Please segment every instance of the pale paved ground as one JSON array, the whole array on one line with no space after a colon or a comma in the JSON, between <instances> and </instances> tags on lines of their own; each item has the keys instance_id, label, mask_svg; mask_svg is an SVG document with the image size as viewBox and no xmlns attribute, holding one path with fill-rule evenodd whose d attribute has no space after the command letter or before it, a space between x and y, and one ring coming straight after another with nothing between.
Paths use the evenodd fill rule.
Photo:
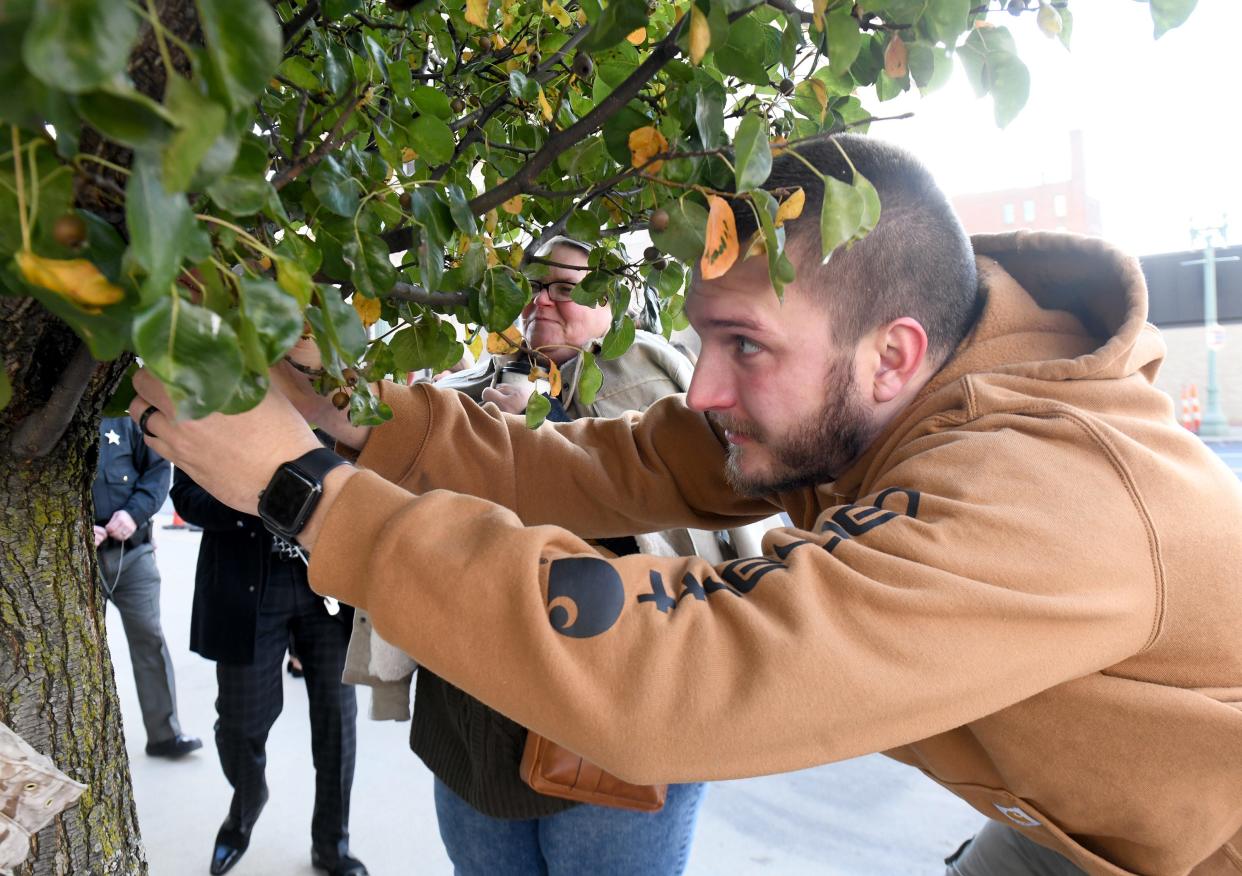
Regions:
<instances>
[{"instance_id":1,"label":"pale paved ground","mask_svg":"<svg viewBox=\"0 0 1242 876\"><path fill-rule=\"evenodd\" d=\"M975 830L982 817L915 771L877 756L791 774L716 784L708 792L689 869L690 874L826 874L832 876L919 876L944 873L940 860ZM198 534L157 529L159 563L163 576L163 622L176 667L180 715L184 731L204 738L204 749L175 764L147 757L124 637L115 611L109 611L109 627L141 822L153 876L206 875L212 840L228 806L229 790L216 760L212 735L215 665L188 651L189 617ZM373 722L360 716L358 761L351 820L352 846L375 876L452 873L436 829L429 774L407 748L407 724ZM305 691L301 682L285 676L285 710L270 736L268 779L272 795L245 858L232 872L238 876L309 876L309 826L313 788ZM369 694L360 690L360 711L365 715Z\"/></svg>"}]
</instances>

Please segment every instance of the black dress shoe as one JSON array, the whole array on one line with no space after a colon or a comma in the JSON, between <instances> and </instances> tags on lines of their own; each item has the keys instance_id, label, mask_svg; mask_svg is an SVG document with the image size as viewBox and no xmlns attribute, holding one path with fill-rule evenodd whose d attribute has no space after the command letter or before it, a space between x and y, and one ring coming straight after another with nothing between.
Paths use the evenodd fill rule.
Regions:
<instances>
[{"instance_id":1,"label":"black dress shoe","mask_svg":"<svg viewBox=\"0 0 1242 876\"><path fill-rule=\"evenodd\" d=\"M331 876L369 876L368 871L363 863L351 855L346 844L342 842L334 846L328 846L323 848L312 846L311 857L312 866L316 869L325 871Z\"/></svg>"},{"instance_id":2,"label":"black dress shoe","mask_svg":"<svg viewBox=\"0 0 1242 876\"><path fill-rule=\"evenodd\" d=\"M220 876L230 870L241 858L248 848L251 831L268 798L266 788L258 808L249 820L244 822L230 815L223 823L217 833L210 866L211 876Z\"/></svg>"},{"instance_id":3,"label":"black dress shoe","mask_svg":"<svg viewBox=\"0 0 1242 876\"><path fill-rule=\"evenodd\" d=\"M176 760L192 752L202 748L202 741L198 738L178 734L170 739L147 744L145 750L147 755Z\"/></svg>"}]
</instances>

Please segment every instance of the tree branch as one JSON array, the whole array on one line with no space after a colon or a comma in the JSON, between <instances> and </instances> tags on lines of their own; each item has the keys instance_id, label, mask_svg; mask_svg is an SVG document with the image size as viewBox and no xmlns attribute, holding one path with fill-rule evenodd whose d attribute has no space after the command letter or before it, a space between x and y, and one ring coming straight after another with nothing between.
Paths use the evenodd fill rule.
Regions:
<instances>
[{"instance_id":1,"label":"tree branch","mask_svg":"<svg viewBox=\"0 0 1242 876\"><path fill-rule=\"evenodd\" d=\"M666 37L655 47L639 67L594 108L577 122L548 139L539 150L514 176L470 201L468 206L478 216L521 193L565 150L600 128L610 118L619 111L670 61L678 54L677 40L685 28L688 16L684 14Z\"/></svg>"},{"instance_id":2,"label":"tree branch","mask_svg":"<svg viewBox=\"0 0 1242 876\"><path fill-rule=\"evenodd\" d=\"M469 293L463 292L430 292L419 286L398 281L391 290L381 297L390 300L409 302L432 307L449 309L467 305L469 301Z\"/></svg>"},{"instance_id":3,"label":"tree branch","mask_svg":"<svg viewBox=\"0 0 1242 876\"><path fill-rule=\"evenodd\" d=\"M78 405L98 363L91 356L85 344L79 344L68 364L55 385L46 404L28 416L15 427L10 443L10 450L16 459L29 460L46 456L60 440L77 410Z\"/></svg>"},{"instance_id":4,"label":"tree branch","mask_svg":"<svg viewBox=\"0 0 1242 876\"><path fill-rule=\"evenodd\" d=\"M282 43L287 47L292 39L307 25L319 11L322 0L307 0L306 5L287 23L282 26Z\"/></svg>"},{"instance_id":5,"label":"tree branch","mask_svg":"<svg viewBox=\"0 0 1242 876\"><path fill-rule=\"evenodd\" d=\"M341 114L328 136L322 140L315 149L274 176L271 181L272 186L278 191L306 170L318 163L330 152L346 143L361 131L356 130L340 138L341 129L363 101L359 99L351 102L349 107Z\"/></svg>"}]
</instances>

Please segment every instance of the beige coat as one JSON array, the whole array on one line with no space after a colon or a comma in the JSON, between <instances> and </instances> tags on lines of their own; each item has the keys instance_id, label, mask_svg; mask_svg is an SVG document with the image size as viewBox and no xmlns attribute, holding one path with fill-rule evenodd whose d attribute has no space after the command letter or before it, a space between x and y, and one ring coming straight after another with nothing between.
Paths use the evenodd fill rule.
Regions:
<instances>
[{"instance_id":1,"label":"beige coat","mask_svg":"<svg viewBox=\"0 0 1242 876\"><path fill-rule=\"evenodd\" d=\"M916 767L983 813L1066 855L1093 876L1238 876L1242 863L1242 484L1200 440L1175 423L1172 401L1152 385L1166 348L1147 318L1146 290L1138 263L1097 240L1057 234L1022 233L975 238L986 305L978 323L947 364L838 481L756 502L733 494L720 474L726 452L706 421L673 397L637 417L573 422L535 431L432 387L383 387L395 419L372 433L353 476L327 512L309 571L312 587L369 610L382 634L447 681L617 775L636 782L718 779L791 770L882 750ZM681 525L718 528L769 514L785 508L797 527L766 533L763 558L712 566L702 560L638 556L601 561L573 531L589 537Z\"/></svg>"}]
</instances>

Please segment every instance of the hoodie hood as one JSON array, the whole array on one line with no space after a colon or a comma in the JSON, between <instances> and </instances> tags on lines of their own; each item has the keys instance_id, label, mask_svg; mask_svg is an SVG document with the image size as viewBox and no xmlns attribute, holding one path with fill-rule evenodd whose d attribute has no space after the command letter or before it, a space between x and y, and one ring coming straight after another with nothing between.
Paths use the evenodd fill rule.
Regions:
<instances>
[{"instance_id":1,"label":"hoodie hood","mask_svg":"<svg viewBox=\"0 0 1242 876\"><path fill-rule=\"evenodd\" d=\"M1050 380L1114 379L1141 372L1150 383L1165 354L1165 346L1155 329L1146 322L1148 301L1145 281L1138 260L1101 240L1073 234L1041 232L976 235L972 240L978 261L983 313L974 330L928 388L939 387L966 373L985 371Z\"/></svg>"}]
</instances>

